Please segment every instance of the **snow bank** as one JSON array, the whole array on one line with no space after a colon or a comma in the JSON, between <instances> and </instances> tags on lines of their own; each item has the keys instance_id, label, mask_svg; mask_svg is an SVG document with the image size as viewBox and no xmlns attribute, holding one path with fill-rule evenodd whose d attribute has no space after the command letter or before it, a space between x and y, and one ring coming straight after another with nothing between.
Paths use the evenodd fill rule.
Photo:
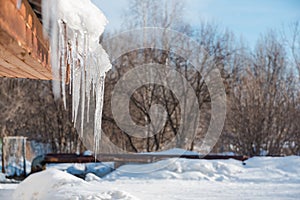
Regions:
<instances>
[{"instance_id":1,"label":"snow bank","mask_svg":"<svg viewBox=\"0 0 300 200\"><path fill-rule=\"evenodd\" d=\"M244 172L242 177L240 177L240 181L249 182L279 182L283 183L287 182L292 183L290 182L300 183L300 156L288 156L286 157L254 157L246 161L246 164L244 168Z\"/></svg>"},{"instance_id":2,"label":"snow bank","mask_svg":"<svg viewBox=\"0 0 300 200\"><path fill-rule=\"evenodd\" d=\"M85 181L67 173L56 169L50 169L45 171L31 175L21 183L17 187L13 196L14 200L24 200L41 199L46 200L61 199L59 200L68 199L92 199L96 200L109 199L123 199L132 200L136 198L125 192L121 191L112 191L108 188L102 187L97 187Z\"/></svg>"},{"instance_id":3,"label":"snow bank","mask_svg":"<svg viewBox=\"0 0 300 200\"><path fill-rule=\"evenodd\" d=\"M89 172L85 177L85 181L74 176L56 169L50 169L30 176L17 187L14 195L14 199L96 199L136 199L127 193L133 194L141 199L199 199L199 197L206 199L243 199L246 197L249 199L299 199L300 171L300 157L294 156L276 158L270 157L255 157L246 161L246 165L242 165L242 162L235 160L199 160L177 159L170 159L148 164L125 165L103 178L99 178Z\"/></svg>"},{"instance_id":4,"label":"snow bank","mask_svg":"<svg viewBox=\"0 0 300 200\"><path fill-rule=\"evenodd\" d=\"M140 165L124 165L113 172L104 177L105 180L130 179L170 179L191 180L222 181L247 182L291 182L300 183L300 157L296 156L291 156L287 157L280 157L276 158L272 157L254 157L246 161L246 165L244 165L239 161L231 159L227 160L204 160L174 159L176 158L160 161L155 163Z\"/></svg>"},{"instance_id":5,"label":"snow bank","mask_svg":"<svg viewBox=\"0 0 300 200\"><path fill-rule=\"evenodd\" d=\"M46 167L49 168L54 168L66 171L72 174L84 177L88 180L95 179L88 173L91 173L106 181L119 180L139 180L144 179L149 180L154 179L199 180L223 182L229 181L240 182L269 182L274 181L283 183L286 182L291 182L300 183L300 156L291 156L287 157L254 157L244 162L247 164L243 165L240 161L232 159L227 160L183 159L174 158L160 161L148 164L128 164L120 167L113 171L113 163L99 163L77 164L57 164ZM166 153L185 153L178 150L172 150ZM194 152L188 152L189 155ZM163 154L166 152L158 152Z\"/></svg>"},{"instance_id":6,"label":"snow bank","mask_svg":"<svg viewBox=\"0 0 300 200\"><path fill-rule=\"evenodd\" d=\"M229 180L235 175L240 174L243 170L242 162L235 160L199 160L183 159L173 158L172 159L164 160L149 164L139 165L134 165L134 164L122 166L110 174L109 174L104 178L109 180L124 179L171 179L194 180L207 180L216 181Z\"/></svg>"}]
</instances>

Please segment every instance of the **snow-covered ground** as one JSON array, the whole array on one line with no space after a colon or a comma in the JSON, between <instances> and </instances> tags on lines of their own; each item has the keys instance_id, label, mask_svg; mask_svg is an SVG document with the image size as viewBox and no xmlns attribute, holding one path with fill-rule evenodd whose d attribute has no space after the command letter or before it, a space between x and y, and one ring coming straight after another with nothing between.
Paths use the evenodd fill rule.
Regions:
<instances>
[{"instance_id":1,"label":"snow-covered ground","mask_svg":"<svg viewBox=\"0 0 300 200\"><path fill-rule=\"evenodd\" d=\"M242 165L241 161L231 160L203 160L171 159L165 160L150 164L138 165L126 165L122 166L117 170L102 178L97 177L91 173L87 174L85 180L76 177L70 174L54 168L51 168L39 173L33 174L16 187L14 194L14 199L104 199L299 199L300 195L300 157L294 156L276 158L266 157L255 157L246 161L246 165ZM0 200L2 191L0 189Z\"/></svg>"}]
</instances>

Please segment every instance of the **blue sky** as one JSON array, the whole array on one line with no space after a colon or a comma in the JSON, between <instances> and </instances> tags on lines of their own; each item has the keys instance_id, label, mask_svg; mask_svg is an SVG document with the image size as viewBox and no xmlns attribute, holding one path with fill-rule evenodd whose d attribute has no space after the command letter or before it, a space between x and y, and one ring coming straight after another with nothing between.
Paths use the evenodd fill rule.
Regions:
<instances>
[{"instance_id":1,"label":"blue sky","mask_svg":"<svg viewBox=\"0 0 300 200\"><path fill-rule=\"evenodd\" d=\"M193 25L197 26L202 21L212 21L220 24L222 28L227 28L235 33L238 38L241 36L253 47L260 34L272 29L279 29L297 20L300 20L300 0L182 0L186 2L185 14L184 18ZM110 22L106 29L112 30L118 28L121 24L121 15L124 9L126 9L128 5L128 0L92 0L104 13Z\"/></svg>"}]
</instances>

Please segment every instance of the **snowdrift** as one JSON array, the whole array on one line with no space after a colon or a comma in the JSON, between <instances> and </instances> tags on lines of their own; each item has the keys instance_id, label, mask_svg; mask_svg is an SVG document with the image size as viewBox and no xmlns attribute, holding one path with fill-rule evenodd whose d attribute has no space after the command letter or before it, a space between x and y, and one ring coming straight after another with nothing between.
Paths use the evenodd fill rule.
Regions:
<instances>
[{"instance_id":1,"label":"snowdrift","mask_svg":"<svg viewBox=\"0 0 300 200\"><path fill-rule=\"evenodd\" d=\"M45 171L31 175L21 183L17 187L13 197L16 200L25 200L40 199L44 200L63 199L91 199L98 200L107 199L116 199L132 200L137 199L126 192L120 191L112 191L107 188L100 187L96 187L89 183L83 180L65 172L55 169L50 169Z\"/></svg>"},{"instance_id":2,"label":"snowdrift","mask_svg":"<svg viewBox=\"0 0 300 200\"><path fill-rule=\"evenodd\" d=\"M300 157L296 156L290 156L288 157L255 157L245 161L246 165L244 165L239 161L231 159L227 160L200 160L178 159L170 159L144 165L126 165L122 166L115 171L106 176L105 179L109 180L126 179L170 179L193 180L220 181L249 182L295 182L300 183Z\"/></svg>"},{"instance_id":3,"label":"snowdrift","mask_svg":"<svg viewBox=\"0 0 300 200\"><path fill-rule=\"evenodd\" d=\"M125 165L106 176L102 178L97 177L92 173L88 173L84 180L67 173L54 168L32 175L23 181L17 188L14 195L14 199L101 199L137 199L136 196L143 199L152 198L156 198L155 194L165 191L172 191L175 195L167 194L162 195L160 199L165 199L166 195L172 196L180 195L185 198L185 195L196 196L203 192L199 191L194 188L204 187L208 187L209 191L214 191L220 187L227 191L226 195L231 198L238 197L238 193L227 193L232 188L238 191L242 189L252 195L257 195L261 198L269 197L271 194L281 199L286 196L287 189L292 198L297 196L300 183L300 157L296 156L274 158L270 157L255 157L246 161L246 166L239 161L233 160L199 160L177 159L170 159L148 164ZM187 190L191 190L192 194L180 193L181 188ZM258 194L250 193L254 189L258 191ZM277 193L282 193L283 196L277 196ZM276 193L271 191L277 188ZM216 195L214 192L210 195ZM173 189L168 186L172 185Z\"/></svg>"}]
</instances>

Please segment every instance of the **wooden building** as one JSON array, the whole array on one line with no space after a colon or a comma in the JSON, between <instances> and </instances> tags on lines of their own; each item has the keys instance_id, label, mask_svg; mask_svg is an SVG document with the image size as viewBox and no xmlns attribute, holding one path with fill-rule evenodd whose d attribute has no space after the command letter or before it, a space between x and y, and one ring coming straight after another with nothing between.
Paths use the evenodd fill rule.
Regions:
<instances>
[{"instance_id":1,"label":"wooden building","mask_svg":"<svg viewBox=\"0 0 300 200\"><path fill-rule=\"evenodd\" d=\"M52 75L50 63L50 58L49 43L48 39L43 36L43 27L41 21L41 0L0 0L0 77L23 78L48 80L52 80Z\"/></svg>"}]
</instances>

